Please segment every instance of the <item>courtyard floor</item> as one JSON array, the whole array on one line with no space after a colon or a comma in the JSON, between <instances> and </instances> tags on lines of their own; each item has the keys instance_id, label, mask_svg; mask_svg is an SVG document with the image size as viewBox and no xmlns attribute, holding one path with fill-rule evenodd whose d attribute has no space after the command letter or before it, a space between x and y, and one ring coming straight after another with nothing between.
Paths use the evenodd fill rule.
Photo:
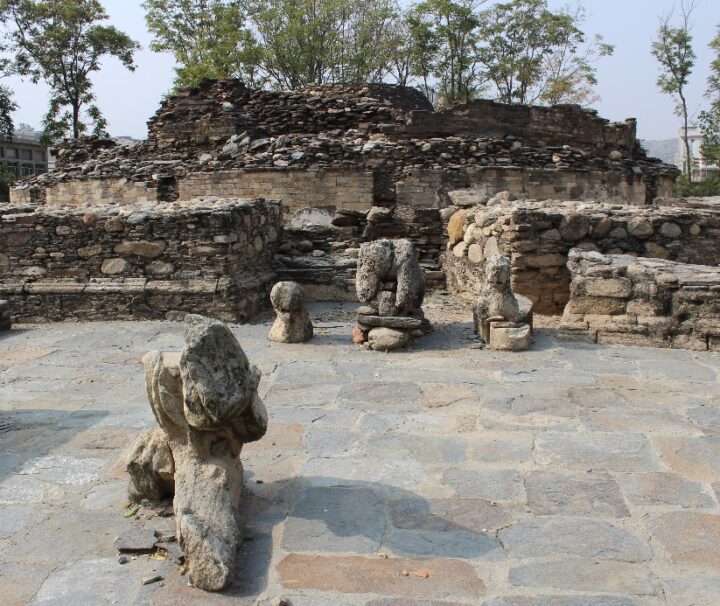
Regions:
<instances>
[{"instance_id":1,"label":"courtyard floor","mask_svg":"<svg viewBox=\"0 0 720 606\"><path fill-rule=\"evenodd\" d=\"M120 565L113 539L135 526L170 533L174 521L146 508L127 518L124 452L136 436L155 423L144 390L140 357L150 349L178 350L182 344L182 324L165 322L69 323L19 327L0 335L0 604L84 605L125 604L278 604L282 598L294 606L373 605L597 606L720 605L720 356L708 353L606 346L556 340L549 330L538 330L532 351L515 354L476 349L469 314L436 295L427 306L437 331L407 351L385 354L357 349L349 340L354 305L313 305L316 336L308 345L277 345L264 339L270 322L233 327L249 358L264 373L260 389L271 419L268 436L244 449L247 531L234 586L218 595L192 589L178 566L159 555L137 555Z\"/></svg>"}]
</instances>

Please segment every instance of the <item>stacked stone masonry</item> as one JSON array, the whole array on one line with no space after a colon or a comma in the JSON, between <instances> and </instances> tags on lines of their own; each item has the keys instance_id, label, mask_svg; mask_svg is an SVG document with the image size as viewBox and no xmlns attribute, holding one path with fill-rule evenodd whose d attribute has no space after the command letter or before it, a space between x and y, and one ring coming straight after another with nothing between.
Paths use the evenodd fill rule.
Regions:
<instances>
[{"instance_id":1,"label":"stacked stone masonry","mask_svg":"<svg viewBox=\"0 0 720 606\"><path fill-rule=\"evenodd\" d=\"M482 270L484 259L493 254L510 256L513 268L513 290L528 297L534 302L536 313L561 314L570 296L570 273L566 266L570 249L575 248L609 254L623 254L672 260L688 264L720 265L720 208L652 207L623 207L590 202L528 201L512 201L495 197L488 204L461 209L452 216L448 223L449 249L444 258L448 289L472 301L482 288Z\"/></svg>"},{"instance_id":2,"label":"stacked stone masonry","mask_svg":"<svg viewBox=\"0 0 720 606\"><path fill-rule=\"evenodd\" d=\"M9 300L13 321L157 318L173 317L174 313L200 312L230 321L246 321L267 304L267 295L274 279L270 263L281 239L282 211L279 201L236 201L215 204L181 203L83 208L6 207L0 215L0 298Z\"/></svg>"},{"instance_id":3,"label":"stacked stone masonry","mask_svg":"<svg viewBox=\"0 0 720 606\"><path fill-rule=\"evenodd\" d=\"M720 266L689 265L660 259L637 258L629 255L607 255L575 249L570 252L568 264L572 277L569 300L564 312L561 329L575 332L589 332L597 342L720 351Z\"/></svg>"}]
</instances>

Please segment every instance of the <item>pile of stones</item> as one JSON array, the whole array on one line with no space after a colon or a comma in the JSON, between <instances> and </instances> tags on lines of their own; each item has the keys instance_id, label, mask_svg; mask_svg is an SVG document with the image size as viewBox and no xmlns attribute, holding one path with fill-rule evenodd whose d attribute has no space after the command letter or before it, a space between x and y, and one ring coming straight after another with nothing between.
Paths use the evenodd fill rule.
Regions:
<instances>
[{"instance_id":1,"label":"pile of stones","mask_svg":"<svg viewBox=\"0 0 720 606\"><path fill-rule=\"evenodd\" d=\"M423 336L431 331L430 323L425 317L421 306L424 298L426 282L424 271L420 266L414 245L407 240L379 240L363 244L360 249L356 281L357 297L364 305L358 309L357 324L352 336L354 343L366 345L370 349L388 351L407 346L413 338Z\"/></svg>"},{"instance_id":2,"label":"pile of stones","mask_svg":"<svg viewBox=\"0 0 720 606\"><path fill-rule=\"evenodd\" d=\"M11 325L10 312L10 308L8 300L0 300L0 331L5 331L10 329Z\"/></svg>"}]
</instances>

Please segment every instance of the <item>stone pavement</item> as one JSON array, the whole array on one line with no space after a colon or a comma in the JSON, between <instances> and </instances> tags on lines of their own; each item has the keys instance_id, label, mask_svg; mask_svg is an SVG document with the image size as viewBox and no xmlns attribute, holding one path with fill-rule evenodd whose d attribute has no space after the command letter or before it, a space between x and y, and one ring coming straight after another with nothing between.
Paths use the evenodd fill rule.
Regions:
<instances>
[{"instance_id":1,"label":"stone pavement","mask_svg":"<svg viewBox=\"0 0 720 606\"><path fill-rule=\"evenodd\" d=\"M58 324L17 328L0 336L0 604L84 605L107 604L273 604L281 597L294 606L369 605L602 606L720 604L720 357L710 353L613 347L555 340L550 331L539 330L532 351L515 354L474 349L470 315L434 296L428 308L438 330L408 350L386 354L358 349L349 340L354 306L311 306L317 336L307 345L283 345L265 340L270 323L234 327L249 357L264 372L260 391L271 417L269 435L242 451L246 472L247 535L235 583L225 594L205 594L189 586L178 567L160 554L133 556L122 566L112 541L133 526L171 533L173 520L144 509L127 518L123 454L136 434L155 423L144 390L140 356L152 348L177 349L182 345L182 325L165 322Z\"/></svg>"}]
</instances>

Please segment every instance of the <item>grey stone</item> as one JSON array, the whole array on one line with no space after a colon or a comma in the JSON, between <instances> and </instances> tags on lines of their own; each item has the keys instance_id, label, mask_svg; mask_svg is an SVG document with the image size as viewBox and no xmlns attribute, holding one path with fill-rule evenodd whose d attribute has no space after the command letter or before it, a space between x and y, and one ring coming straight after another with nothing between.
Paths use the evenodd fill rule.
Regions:
<instances>
[{"instance_id":1,"label":"grey stone","mask_svg":"<svg viewBox=\"0 0 720 606\"><path fill-rule=\"evenodd\" d=\"M701 484L689 480L679 475L667 472L651 472L647 473L629 473L616 476L619 481L626 499L630 503L637 506L653 506L662 505L691 508L715 507L715 503L710 495L705 492Z\"/></svg>"},{"instance_id":2,"label":"grey stone","mask_svg":"<svg viewBox=\"0 0 720 606\"><path fill-rule=\"evenodd\" d=\"M302 489L286 523L283 538L283 547L288 551L302 551L347 552L369 554L377 553L385 533L385 516L384 505L380 497L371 490L336 487L320 488Z\"/></svg>"},{"instance_id":3,"label":"grey stone","mask_svg":"<svg viewBox=\"0 0 720 606\"><path fill-rule=\"evenodd\" d=\"M172 453L164 430L158 426L141 434L132 445L127 455L126 464L129 476L128 495L132 501L139 502L146 500L153 502L159 502L174 495L175 487L174 479L175 467Z\"/></svg>"},{"instance_id":4,"label":"grey stone","mask_svg":"<svg viewBox=\"0 0 720 606\"><path fill-rule=\"evenodd\" d=\"M635 599L631 597L621 597L602 595L556 596L546 595L546 596L527 597L521 596L492 599L485 602L483 606L639 606L639 602Z\"/></svg>"},{"instance_id":5,"label":"grey stone","mask_svg":"<svg viewBox=\"0 0 720 606\"><path fill-rule=\"evenodd\" d=\"M368 327L382 327L410 331L422 327L422 320L413 317L401 316L359 315L358 316L358 324L364 328Z\"/></svg>"},{"instance_id":6,"label":"grey stone","mask_svg":"<svg viewBox=\"0 0 720 606\"><path fill-rule=\"evenodd\" d=\"M33 511L32 507L21 507L7 507L0 510L0 539L8 537L14 534L23 528L27 523Z\"/></svg>"},{"instance_id":7,"label":"grey stone","mask_svg":"<svg viewBox=\"0 0 720 606\"><path fill-rule=\"evenodd\" d=\"M523 485L521 475L516 470L494 469L449 469L443 475L442 482L454 489L457 495L461 497L476 497L496 501L519 501L523 495Z\"/></svg>"},{"instance_id":8,"label":"grey stone","mask_svg":"<svg viewBox=\"0 0 720 606\"><path fill-rule=\"evenodd\" d=\"M617 593L627 593L639 596L658 596L661 591L659 584L648 568L642 564L607 561L598 561L591 559L565 558L559 561L538 562L512 568L509 572L509 582L513 585L518 586L563 589L572 589L576 591L597 591Z\"/></svg>"},{"instance_id":9,"label":"grey stone","mask_svg":"<svg viewBox=\"0 0 720 606\"><path fill-rule=\"evenodd\" d=\"M626 517L630 515L617 482L607 472L597 471L574 475L565 474L552 471L535 471L528 474L525 483L529 508L534 515L575 515L607 517Z\"/></svg>"},{"instance_id":10,"label":"grey stone","mask_svg":"<svg viewBox=\"0 0 720 606\"><path fill-rule=\"evenodd\" d=\"M301 343L310 340L313 335L313 328L305 302L302 286L295 282L286 281L275 284L270 295L270 299L276 314L276 318L268 335L268 340L285 343Z\"/></svg>"},{"instance_id":11,"label":"grey stone","mask_svg":"<svg viewBox=\"0 0 720 606\"><path fill-rule=\"evenodd\" d=\"M497 560L506 558L498 540L490 537L486 534L465 530L393 530L384 543L395 555L411 557L436 557L470 559Z\"/></svg>"},{"instance_id":12,"label":"grey stone","mask_svg":"<svg viewBox=\"0 0 720 606\"><path fill-rule=\"evenodd\" d=\"M653 471L661 469L661 465L644 435L630 432L596 432L589 434L561 432L547 432L537 435L535 442L535 462L540 465L561 465L569 469L606 469L616 471Z\"/></svg>"},{"instance_id":13,"label":"grey stone","mask_svg":"<svg viewBox=\"0 0 720 606\"><path fill-rule=\"evenodd\" d=\"M137 526L131 528L124 532L115 539L114 544L117 550L121 552L138 553L149 553L153 551L159 539L156 537L153 529L144 527Z\"/></svg>"},{"instance_id":14,"label":"grey stone","mask_svg":"<svg viewBox=\"0 0 720 606\"><path fill-rule=\"evenodd\" d=\"M525 519L508 528L501 529L498 535L504 547L512 557L521 558L543 557L557 555L581 556L603 560L612 560L632 562L644 561L653 557L649 547L637 537L614 525L601 521L572 518L555 518L547 520Z\"/></svg>"}]
</instances>

